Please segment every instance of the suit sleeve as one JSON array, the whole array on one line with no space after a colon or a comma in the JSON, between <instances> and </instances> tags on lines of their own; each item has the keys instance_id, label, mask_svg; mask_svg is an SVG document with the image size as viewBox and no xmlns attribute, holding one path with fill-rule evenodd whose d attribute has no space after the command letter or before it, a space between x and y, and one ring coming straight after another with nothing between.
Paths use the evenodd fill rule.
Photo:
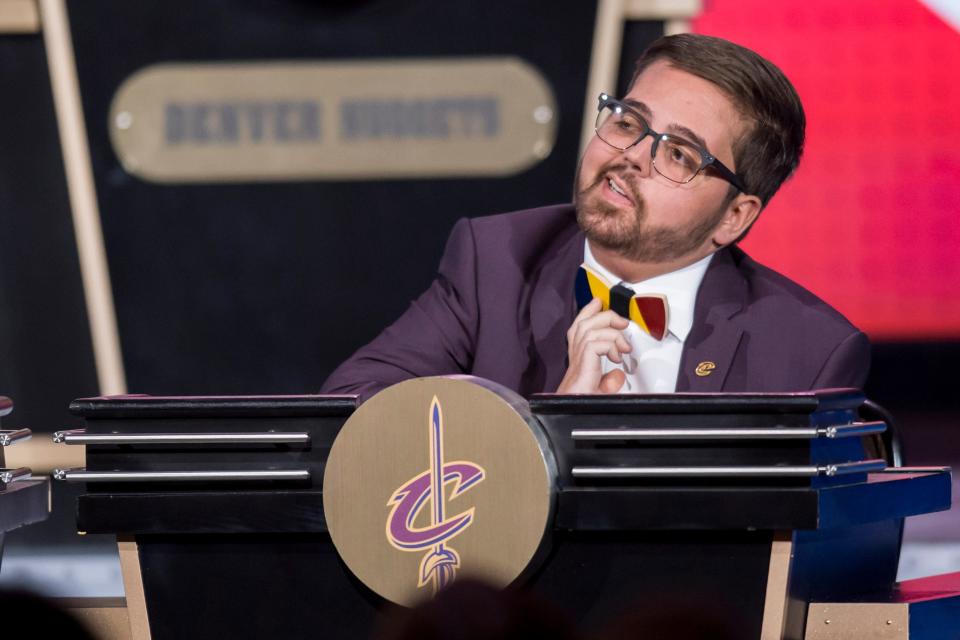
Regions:
<instances>
[{"instance_id":1,"label":"suit sleeve","mask_svg":"<svg viewBox=\"0 0 960 640\"><path fill-rule=\"evenodd\" d=\"M332 373L321 389L322 393L358 394L363 401L385 387L407 379L423 376L468 373L472 365L478 323L476 249L472 226L468 219L461 219L454 226L442 257L436 278L428 289L412 303L402 316L366 346L362 347Z\"/></svg>"},{"instance_id":2,"label":"suit sleeve","mask_svg":"<svg viewBox=\"0 0 960 640\"><path fill-rule=\"evenodd\" d=\"M868 375L870 363L870 344L866 335L859 331L855 331L842 341L837 346L826 360L811 386L811 389L842 388L846 387L863 389Z\"/></svg>"}]
</instances>

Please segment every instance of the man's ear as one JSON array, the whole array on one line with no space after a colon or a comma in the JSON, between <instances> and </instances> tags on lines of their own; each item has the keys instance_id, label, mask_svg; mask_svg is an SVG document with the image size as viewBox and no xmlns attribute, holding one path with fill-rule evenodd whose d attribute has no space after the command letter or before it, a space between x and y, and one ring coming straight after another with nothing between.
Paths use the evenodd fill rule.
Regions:
<instances>
[{"instance_id":1,"label":"man's ear","mask_svg":"<svg viewBox=\"0 0 960 640\"><path fill-rule=\"evenodd\" d=\"M736 241L749 229L758 216L762 208L762 204L759 197L740 193L728 205L723 217L715 229L713 235L713 242L720 246L726 246Z\"/></svg>"}]
</instances>

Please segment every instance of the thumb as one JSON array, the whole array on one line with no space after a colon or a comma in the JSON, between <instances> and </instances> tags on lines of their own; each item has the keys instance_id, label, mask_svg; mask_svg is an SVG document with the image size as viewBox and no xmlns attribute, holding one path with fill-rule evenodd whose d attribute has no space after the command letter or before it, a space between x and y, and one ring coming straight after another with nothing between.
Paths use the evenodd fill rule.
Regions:
<instances>
[{"instance_id":1,"label":"thumb","mask_svg":"<svg viewBox=\"0 0 960 640\"><path fill-rule=\"evenodd\" d=\"M605 394L613 394L618 392L624 384L626 377L624 372L619 369L613 369L601 377L598 387L599 392Z\"/></svg>"}]
</instances>

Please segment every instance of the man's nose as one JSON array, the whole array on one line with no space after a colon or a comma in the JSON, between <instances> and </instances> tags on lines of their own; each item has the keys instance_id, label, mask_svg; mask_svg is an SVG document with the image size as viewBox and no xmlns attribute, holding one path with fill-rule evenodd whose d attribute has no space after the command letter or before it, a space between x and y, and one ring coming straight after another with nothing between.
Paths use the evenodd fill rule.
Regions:
<instances>
[{"instance_id":1,"label":"man's nose","mask_svg":"<svg viewBox=\"0 0 960 640\"><path fill-rule=\"evenodd\" d=\"M630 164L644 177L651 175L652 167L652 146L654 141L652 135L647 135L637 143L622 152L623 158Z\"/></svg>"}]
</instances>

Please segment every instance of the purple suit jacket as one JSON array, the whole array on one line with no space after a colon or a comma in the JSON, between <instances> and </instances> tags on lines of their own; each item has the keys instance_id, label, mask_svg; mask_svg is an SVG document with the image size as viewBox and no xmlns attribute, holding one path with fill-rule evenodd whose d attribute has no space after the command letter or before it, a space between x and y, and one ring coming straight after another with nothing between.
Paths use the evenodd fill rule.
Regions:
<instances>
[{"instance_id":1,"label":"purple suit jacket","mask_svg":"<svg viewBox=\"0 0 960 640\"><path fill-rule=\"evenodd\" d=\"M398 320L339 367L324 384L321 392L358 394L365 399L386 386L414 377L466 373L496 381L525 395L556 390L567 368L566 332L575 317L574 278L583 257L584 236L577 226L573 206L561 205L474 219L459 219L451 234L435 281ZM866 336L823 301L785 277L757 263L736 247L719 250L708 267L696 299L694 323L683 349L676 391L707 392L754 392L795 391L836 387L863 387L869 366L869 343ZM712 361L716 368L706 377L695 374L698 363Z\"/></svg>"}]
</instances>

